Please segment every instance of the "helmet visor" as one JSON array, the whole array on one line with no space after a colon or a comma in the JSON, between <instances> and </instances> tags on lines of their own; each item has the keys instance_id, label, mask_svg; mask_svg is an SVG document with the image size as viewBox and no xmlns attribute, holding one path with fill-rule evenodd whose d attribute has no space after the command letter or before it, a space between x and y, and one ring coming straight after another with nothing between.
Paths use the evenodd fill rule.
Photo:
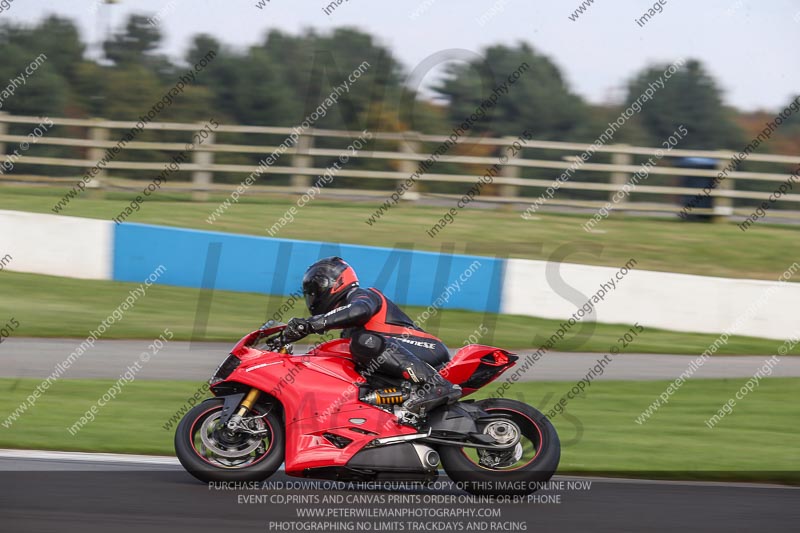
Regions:
<instances>
[{"instance_id":1,"label":"helmet visor","mask_svg":"<svg viewBox=\"0 0 800 533\"><path fill-rule=\"evenodd\" d=\"M319 309L320 304L328 293L331 282L327 277L321 276L315 276L303 282L303 292L307 308L313 313L316 313Z\"/></svg>"}]
</instances>

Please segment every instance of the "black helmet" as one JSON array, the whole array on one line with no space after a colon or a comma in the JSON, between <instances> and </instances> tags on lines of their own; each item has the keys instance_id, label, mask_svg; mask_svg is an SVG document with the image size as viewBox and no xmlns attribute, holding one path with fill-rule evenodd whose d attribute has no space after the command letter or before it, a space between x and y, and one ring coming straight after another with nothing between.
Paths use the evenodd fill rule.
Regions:
<instances>
[{"instance_id":1,"label":"black helmet","mask_svg":"<svg viewBox=\"0 0 800 533\"><path fill-rule=\"evenodd\" d=\"M304 275L302 285L303 292L307 306L312 315L326 313L336 308L338 303L347 293L349 289L359 285L356 273L341 257L329 257L320 260L309 267Z\"/></svg>"}]
</instances>

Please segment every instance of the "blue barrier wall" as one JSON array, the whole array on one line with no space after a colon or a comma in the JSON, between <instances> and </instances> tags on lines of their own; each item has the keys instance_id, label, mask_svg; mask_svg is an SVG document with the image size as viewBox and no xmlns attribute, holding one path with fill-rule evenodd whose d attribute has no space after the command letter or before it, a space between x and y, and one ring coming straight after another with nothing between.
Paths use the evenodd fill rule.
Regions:
<instances>
[{"instance_id":1,"label":"blue barrier wall","mask_svg":"<svg viewBox=\"0 0 800 533\"><path fill-rule=\"evenodd\" d=\"M430 305L441 296L447 294L446 301L440 307L499 313L505 264L502 259L409 250L271 238L127 223L115 226L115 243L113 253L113 280L139 282L161 265L167 268L158 283L178 286L215 288L221 290L283 295L300 290L302 276L307 267L321 257L340 255L358 271L362 287L375 286L399 304L422 306Z\"/></svg>"}]
</instances>

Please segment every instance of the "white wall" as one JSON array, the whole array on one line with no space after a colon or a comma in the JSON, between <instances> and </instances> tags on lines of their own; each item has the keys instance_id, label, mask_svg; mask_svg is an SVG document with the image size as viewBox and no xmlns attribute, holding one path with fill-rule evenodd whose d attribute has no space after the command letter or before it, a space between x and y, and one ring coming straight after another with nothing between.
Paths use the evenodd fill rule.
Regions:
<instances>
[{"instance_id":1,"label":"white wall","mask_svg":"<svg viewBox=\"0 0 800 533\"><path fill-rule=\"evenodd\" d=\"M632 324L637 321L644 326L687 332L720 333L728 331L739 321L735 334L778 339L785 339L800 332L798 309L800 302L800 283L780 283L776 281L782 273L776 273L775 282L710 277L638 270L634 268L597 304L594 318L599 322ZM545 276L546 262L512 259L507 262L501 307L502 313L558 319L567 319L605 283L615 276L620 269L563 263L559 267L560 276L570 288L551 287ZM584 296L570 295L576 289ZM793 279L800 280L800 272L796 272ZM773 285L779 288L766 293Z\"/></svg>"},{"instance_id":2,"label":"white wall","mask_svg":"<svg viewBox=\"0 0 800 533\"><path fill-rule=\"evenodd\" d=\"M114 222L108 221L12 211L0 210L0 258L11 255L13 259L5 266L4 270L89 279L100 279L107 280L112 278Z\"/></svg>"},{"instance_id":3,"label":"white wall","mask_svg":"<svg viewBox=\"0 0 800 533\"><path fill-rule=\"evenodd\" d=\"M686 332L719 333L728 331L739 321L735 334L778 339L785 339L800 333L798 306L800 302L800 283L719 278L639 270L633 268L597 306L594 316L598 322L631 324L637 321L645 326ZM114 223L110 221L0 210L0 260L8 254L13 258L4 270L89 279L112 279L114 235ZM501 313L566 320L618 272L618 268L563 263L556 266L563 283L548 283L545 270L548 262L512 259L507 261L501 304ZM794 274L794 279L800 280L799 271Z\"/></svg>"}]
</instances>

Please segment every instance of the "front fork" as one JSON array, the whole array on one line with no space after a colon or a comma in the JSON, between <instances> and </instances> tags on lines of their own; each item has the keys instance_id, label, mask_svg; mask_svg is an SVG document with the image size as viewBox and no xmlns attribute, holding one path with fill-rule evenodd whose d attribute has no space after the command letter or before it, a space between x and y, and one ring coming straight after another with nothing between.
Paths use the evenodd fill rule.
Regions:
<instances>
[{"instance_id":1,"label":"front fork","mask_svg":"<svg viewBox=\"0 0 800 533\"><path fill-rule=\"evenodd\" d=\"M259 398L261 391L256 388L251 388L239 405L239 407L235 414L233 414L226 424L227 428L232 431L238 428L243 417L253 406Z\"/></svg>"},{"instance_id":2,"label":"front fork","mask_svg":"<svg viewBox=\"0 0 800 533\"><path fill-rule=\"evenodd\" d=\"M230 431L234 431L239 428L242 419L258 400L262 391L256 388L251 388L250 390L239 403L242 393L225 397L223 412L222 421ZM290 353L290 348L285 345L280 348L278 352L284 354ZM239 407L233 415L229 414L237 404ZM229 417L226 422L226 417Z\"/></svg>"}]
</instances>

